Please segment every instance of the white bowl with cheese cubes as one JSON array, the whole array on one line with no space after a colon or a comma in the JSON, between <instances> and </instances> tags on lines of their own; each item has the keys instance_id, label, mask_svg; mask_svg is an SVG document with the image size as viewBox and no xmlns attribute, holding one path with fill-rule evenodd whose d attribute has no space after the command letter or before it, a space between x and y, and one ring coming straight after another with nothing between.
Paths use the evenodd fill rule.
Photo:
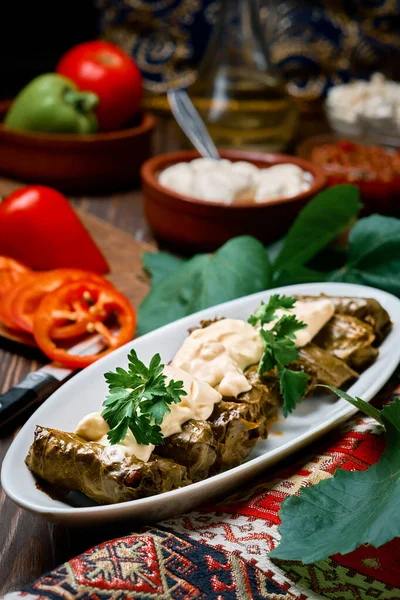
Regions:
<instances>
[{"instance_id":1,"label":"white bowl with cheese cubes","mask_svg":"<svg viewBox=\"0 0 400 600\"><path fill-rule=\"evenodd\" d=\"M236 235L252 235L265 242L270 242L282 236L305 204L327 184L323 169L303 159L287 155L233 150L220 150L221 161L200 157L196 151L184 151L160 155L149 160L143 165L141 173L145 215L157 237L176 248L193 251L214 249Z\"/></svg>"}]
</instances>

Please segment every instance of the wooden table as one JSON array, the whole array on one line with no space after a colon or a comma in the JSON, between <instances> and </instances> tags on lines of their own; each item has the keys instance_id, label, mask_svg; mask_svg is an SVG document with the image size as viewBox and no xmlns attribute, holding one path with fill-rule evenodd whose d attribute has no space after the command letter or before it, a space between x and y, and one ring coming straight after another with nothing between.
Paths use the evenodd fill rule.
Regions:
<instances>
[{"instance_id":1,"label":"wooden table","mask_svg":"<svg viewBox=\"0 0 400 600\"><path fill-rule=\"evenodd\" d=\"M49 523L17 507L9 500L1 489L0 502L0 595L17 588L32 581L40 575L85 550L95 543L130 532L129 525L95 530L72 529ZM105 197L85 197L72 199L75 206L80 207L131 234L139 241L154 242L152 234L143 216L140 189ZM0 392L5 392L23 378L27 373L40 367L40 363L0 349ZM163 152L179 149L181 139L174 124L167 121L161 121L154 136L154 152ZM0 196L4 196L22 184L0 178ZM2 461L14 436L0 439L0 462Z\"/></svg>"},{"instance_id":2,"label":"wooden table","mask_svg":"<svg viewBox=\"0 0 400 600\"><path fill-rule=\"evenodd\" d=\"M90 529L74 529L52 524L16 507L1 490L0 501L0 595L32 581L45 572L87 549L92 545L130 532L129 525L121 525L117 527ZM137 240L155 243L152 234L143 216L140 189L105 197L92 197L72 198L73 204L86 210L134 236ZM19 381L30 371L35 370L41 366L36 360L30 360L0 349L0 392L5 392ZM183 138L176 125L168 120L161 119L154 135L153 153L159 153L181 149ZM21 184L0 178L0 196L5 196ZM319 121L313 121L310 127L306 118L298 139L314 134ZM0 440L0 463L12 440L12 436ZM325 124L317 130L326 131Z\"/></svg>"}]
</instances>

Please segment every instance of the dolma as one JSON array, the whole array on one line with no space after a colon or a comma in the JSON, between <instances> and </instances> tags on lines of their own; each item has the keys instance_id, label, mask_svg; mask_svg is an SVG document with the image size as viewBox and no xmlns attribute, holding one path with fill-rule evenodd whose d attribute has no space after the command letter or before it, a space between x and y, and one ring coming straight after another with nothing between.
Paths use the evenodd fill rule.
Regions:
<instances>
[{"instance_id":1,"label":"dolma","mask_svg":"<svg viewBox=\"0 0 400 600\"><path fill-rule=\"evenodd\" d=\"M257 364L247 369L245 372L246 377L252 387L250 391L245 392L239 395L237 399L231 398L225 400L246 404L248 408L248 420L257 423L261 439L266 439L271 425L278 418L278 409L281 400L280 395L279 382L274 375L267 374L262 377L260 377L257 371Z\"/></svg>"},{"instance_id":2,"label":"dolma","mask_svg":"<svg viewBox=\"0 0 400 600\"><path fill-rule=\"evenodd\" d=\"M375 345L379 345L387 336L391 330L392 324L389 314L387 312L375 298L348 297L328 296L321 293L320 298L328 298L334 304L336 313L348 315L367 323L371 326L376 337L375 341ZM296 296L299 300L307 302L314 301L318 298L314 296L301 296Z\"/></svg>"},{"instance_id":3,"label":"dolma","mask_svg":"<svg viewBox=\"0 0 400 600\"><path fill-rule=\"evenodd\" d=\"M238 398L224 398L224 402L215 407L209 421L188 421L181 432L167 438L156 450L158 454L170 458L187 467L189 478L194 481L205 479L212 472L240 464L252 449L258 439L266 439L271 423L277 418L280 395L279 390L279 383L276 378L267 376L261 381L257 373L257 365L246 370L245 374L252 388L250 391L240 394ZM227 415L228 407L232 407L232 413Z\"/></svg>"},{"instance_id":4,"label":"dolma","mask_svg":"<svg viewBox=\"0 0 400 600\"><path fill-rule=\"evenodd\" d=\"M35 475L61 492L79 491L100 504L108 504L128 501L169 491L191 483L187 476L186 468L170 460L153 455L150 461L146 463L128 455L119 461L103 446L94 442L88 442L76 435L40 426L36 426L34 441L25 460L28 467Z\"/></svg>"},{"instance_id":5,"label":"dolma","mask_svg":"<svg viewBox=\"0 0 400 600\"><path fill-rule=\"evenodd\" d=\"M358 378L358 373L352 369L343 361L337 358L327 351L319 347L313 343L310 343L305 346L298 349L298 356L297 360L287 367L294 370L301 370L307 373L320 384L329 385L340 388L347 382Z\"/></svg>"},{"instance_id":6,"label":"dolma","mask_svg":"<svg viewBox=\"0 0 400 600\"><path fill-rule=\"evenodd\" d=\"M210 469L216 461L217 457L217 442L214 436L211 424L203 420L191 420L182 425L182 432L173 435L165 439L164 443L156 447L156 452L161 456L171 459L187 468L188 476L193 482L202 480L208 477Z\"/></svg>"},{"instance_id":7,"label":"dolma","mask_svg":"<svg viewBox=\"0 0 400 600\"><path fill-rule=\"evenodd\" d=\"M287 367L291 369L291 370L305 372L308 376L307 386L304 395L306 397L313 393L316 387L320 382L318 379L318 374L316 370L309 360L306 360L304 355L303 360L298 359L295 363L293 363Z\"/></svg>"},{"instance_id":8,"label":"dolma","mask_svg":"<svg viewBox=\"0 0 400 600\"><path fill-rule=\"evenodd\" d=\"M375 335L371 326L355 317L339 313L334 315L326 325L321 330L313 340L315 344L342 360L358 371L361 371L372 364L375 360L378 354L378 349L372 346L375 339Z\"/></svg>"},{"instance_id":9,"label":"dolma","mask_svg":"<svg viewBox=\"0 0 400 600\"><path fill-rule=\"evenodd\" d=\"M211 470L212 474L234 467L242 463L255 445L261 438L259 426L257 422L252 421L252 410L251 405L238 402L228 402L223 400L215 406L212 414L208 420L211 424L214 435L217 442L217 458Z\"/></svg>"}]
</instances>

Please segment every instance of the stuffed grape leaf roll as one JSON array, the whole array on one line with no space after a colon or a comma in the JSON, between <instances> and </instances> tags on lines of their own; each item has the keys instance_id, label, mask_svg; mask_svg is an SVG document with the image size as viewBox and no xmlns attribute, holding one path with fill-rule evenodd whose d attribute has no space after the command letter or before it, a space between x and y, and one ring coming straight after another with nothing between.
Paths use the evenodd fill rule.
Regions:
<instances>
[{"instance_id":1,"label":"stuffed grape leaf roll","mask_svg":"<svg viewBox=\"0 0 400 600\"><path fill-rule=\"evenodd\" d=\"M250 390L239 395L237 399L231 398L225 400L234 402L236 401L247 405L248 409L248 420L257 423L260 437L262 439L266 439L271 425L278 418L278 408L281 402L280 398L279 383L278 379L272 374L266 374L261 378L257 372L257 365L247 369L245 373L247 379L252 387Z\"/></svg>"},{"instance_id":2,"label":"stuffed grape leaf roll","mask_svg":"<svg viewBox=\"0 0 400 600\"><path fill-rule=\"evenodd\" d=\"M336 313L352 316L370 325L376 337L375 341L375 345L379 345L387 336L391 330L392 324L389 314L376 299L372 298L329 296L322 294L320 298L328 298L334 305ZM317 297L313 296L295 296L300 300L306 302L314 301Z\"/></svg>"},{"instance_id":3,"label":"stuffed grape leaf roll","mask_svg":"<svg viewBox=\"0 0 400 600\"><path fill-rule=\"evenodd\" d=\"M352 316L338 313L334 315L327 325L322 329L314 339L315 344L342 360L358 371L363 370L374 362L378 354L378 349L372 346L375 339L375 335L372 326Z\"/></svg>"},{"instance_id":4,"label":"stuffed grape leaf roll","mask_svg":"<svg viewBox=\"0 0 400 600\"><path fill-rule=\"evenodd\" d=\"M252 408L248 404L237 402L233 402L221 401L215 408L209 420L217 443L217 458L212 470L212 474L234 467L242 463L255 445L261 438L259 426L257 422L252 421Z\"/></svg>"},{"instance_id":5,"label":"stuffed grape leaf roll","mask_svg":"<svg viewBox=\"0 0 400 600\"><path fill-rule=\"evenodd\" d=\"M75 434L37 426L35 432L34 441L25 460L28 467L36 476L61 492L79 491L100 504L108 504L128 501L165 492L190 484L185 467L170 460L153 455L150 461L146 463L133 456L124 456L117 459L114 452L109 452L109 448L94 442L87 442Z\"/></svg>"},{"instance_id":6,"label":"stuffed grape leaf roll","mask_svg":"<svg viewBox=\"0 0 400 600\"><path fill-rule=\"evenodd\" d=\"M299 354L297 360L287 367L294 370L301 370L310 375L311 378L319 383L336 387L342 387L345 383L358 378L358 373L352 369L343 361L334 356L334 355L312 343L298 349Z\"/></svg>"},{"instance_id":7,"label":"stuffed grape leaf roll","mask_svg":"<svg viewBox=\"0 0 400 600\"><path fill-rule=\"evenodd\" d=\"M173 435L165 439L164 443L156 447L156 452L161 456L171 459L187 468L189 478L193 481L199 481L208 477L210 469L214 464L217 457L217 442L214 436L211 424L203 420L190 420L183 425L182 432Z\"/></svg>"},{"instance_id":8,"label":"stuffed grape leaf roll","mask_svg":"<svg viewBox=\"0 0 400 600\"><path fill-rule=\"evenodd\" d=\"M279 402L279 383L274 376L266 376L261 380L257 373L257 365L246 370L245 374L252 388L247 392L241 394L236 398L225 397L223 402L216 405L212 414L208 421L190 421L185 424L182 431L167 438L164 443L156 448L156 452L162 456L170 458L183 465L188 469L188 475L191 480L198 481L206 478L210 473L226 469L239 464L245 459L258 440L267 438L271 424L277 417Z\"/></svg>"}]
</instances>

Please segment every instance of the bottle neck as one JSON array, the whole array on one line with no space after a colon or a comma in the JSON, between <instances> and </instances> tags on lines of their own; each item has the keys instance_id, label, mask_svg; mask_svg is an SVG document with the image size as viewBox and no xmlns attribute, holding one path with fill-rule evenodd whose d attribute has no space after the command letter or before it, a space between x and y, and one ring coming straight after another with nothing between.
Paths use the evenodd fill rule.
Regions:
<instances>
[{"instance_id":1,"label":"bottle neck","mask_svg":"<svg viewBox=\"0 0 400 600\"><path fill-rule=\"evenodd\" d=\"M260 20L257 0L222 0L218 23L216 27L201 66L200 72L206 72L218 63L228 64L233 67L240 67L254 69L266 72L269 68L268 50L265 42Z\"/></svg>"}]
</instances>

